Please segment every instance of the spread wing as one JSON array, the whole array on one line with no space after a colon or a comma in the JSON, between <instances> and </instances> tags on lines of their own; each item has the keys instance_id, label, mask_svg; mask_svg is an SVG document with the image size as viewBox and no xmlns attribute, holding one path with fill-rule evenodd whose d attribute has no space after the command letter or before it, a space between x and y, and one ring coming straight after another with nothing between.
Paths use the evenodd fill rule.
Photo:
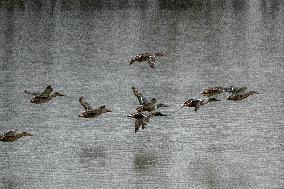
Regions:
<instances>
[{"instance_id":1,"label":"spread wing","mask_svg":"<svg viewBox=\"0 0 284 189\"><path fill-rule=\"evenodd\" d=\"M48 97L51 93L53 90L51 86L49 85L44 91L43 93L38 96L40 97Z\"/></svg>"},{"instance_id":2,"label":"spread wing","mask_svg":"<svg viewBox=\"0 0 284 189\"><path fill-rule=\"evenodd\" d=\"M5 135L3 136L15 136L15 135L17 131L12 130L3 134Z\"/></svg>"},{"instance_id":3,"label":"spread wing","mask_svg":"<svg viewBox=\"0 0 284 189\"><path fill-rule=\"evenodd\" d=\"M80 97L79 100L80 104L84 107L85 111L93 111L94 110L90 105L89 103L85 101L83 97Z\"/></svg>"},{"instance_id":4,"label":"spread wing","mask_svg":"<svg viewBox=\"0 0 284 189\"><path fill-rule=\"evenodd\" d=\"M39 92L32 92L25 90L24 91L24 92L31 95L38 96L42 93Z\"/></svg>"},{"instance_id":5,"label":"spread wing","mask_svg":"<svg viewBox=\"0 0 284 189\"><path fill-rule=\"evenodd\" d=\"M136 96L140 104L140 105L144 105L148 104L148 100L143 96L141 92L140 92L134 87L132 87L134 95Z\"/></svg>"},{"instance_id":6,"label":"spread wing","mask_svg":"<svg viewBox=\"0 0 284 189\"><path fill-rule=\"evenodd\" d=\"M135 134L139 129L142 124L142 128L143 127L143 123L142 119L136 119L135 122Z\"/></svg>"},{"instance_id":7,"label":"spread wing","mask_svg":"<svg viewBox=\"0 0 284 189\"><path fill-rule=\"evenodd\" d=\"M151 56L150 56L148 60L148 62L151 68L154 68L156 60L155 57Z\"/></svg>"},{"instance_id":8,"label":"spread wing","mask_svg":"<svg viewBox=\"0 0 284 189\"><path fill-rule=\"evenodd\" d=\"M246 91L247 87L243 87L239 88L237 90L233 91L234 96L235 95L239 95L242 94Z\"/></svg>"},{"instance_id":9,"label":"spread wing","mask_svg":"<svg viewBox=\"0 0 284 189\"><path fill-rule=\"evenodd\" d=\"M194 111L196 111L200 108L201 104L201 102L199 101L195 104L195 108Z\"/></svg>"}]
</instances>

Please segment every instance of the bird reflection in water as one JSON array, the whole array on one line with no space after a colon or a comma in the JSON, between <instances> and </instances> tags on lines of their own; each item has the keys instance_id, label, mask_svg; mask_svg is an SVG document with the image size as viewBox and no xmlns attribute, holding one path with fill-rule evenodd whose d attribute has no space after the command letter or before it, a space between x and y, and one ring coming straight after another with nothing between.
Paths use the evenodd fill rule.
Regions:
<instances>
[{"instance_id":1,"label":"bird reflection in water","mask_svg":"<svg viewBox=\"0 0 284 189\"><path fill-rule=\"evenodd\" d=\"M135 154L134 159L134 166L135 170L139 171L140 170L149 169L147 168L155 167L157 164L157 157L155 155L148 153L137 153L139 154Z\"/></svg>"}]
</instances>

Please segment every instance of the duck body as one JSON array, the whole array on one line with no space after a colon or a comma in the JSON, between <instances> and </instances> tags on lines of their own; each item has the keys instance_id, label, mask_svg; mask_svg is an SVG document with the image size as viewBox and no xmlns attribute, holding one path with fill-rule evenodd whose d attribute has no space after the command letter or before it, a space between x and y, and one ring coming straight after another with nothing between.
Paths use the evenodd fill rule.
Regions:
<instances>
[{"instance_id":1,"label":"duck body","mask_svg":"<svg viewBox=\"0 0 284 189\"><path fill-rule=\"evenodd\" d=\"M43 91L45 92L40 93L32 92L24 91L25 93L34 95L34 96L31 100L30 102L32 103L39 104L45 103L49 101L55 97L60 96L65 96L64 94L57 92L52 93L53 90L51 86L50 85Z\"/></svg>"},{"instance_id":2,"label":"duck body","mask_svg":"<svg viewBox=\"0 0 284 189\"><path fill-rule=\"evenodd\" d=\"M140 128L144 129L149 122L150 118L154 116L165 116L167 115L160 113L162 112L152 112L148 114L145 114L141 112L136 112L127 116L135 119L136 119L135 122L135 130L134 128L135 134Z\"/></svg>"},{"instance_id":3,"label":"duck body","mask_svg":"<svg viewBox=\"0 0 284 189\"><path fill-rule=\"evenodd\" d=\"M249 91L249 92L241 94L233 95L229 96L227 99L227 100L231 100L236 101L242 100L250 96L251 95L256 94L260 94L255 91Z\"/></svg>"},{"instance_id":4,"label":"duck body","mask_svg":"<svg viewBox=\"0 0 284 189\"><path fill-rule=\"evenodd\" d=\"M169 107L168 105L162 104L161 103L157 104L156 105L157 101L155 98L151 99L151 101L148 101L147 98L145 98L139 90L134 87L132 87L132 88L134 94L137 98L140 104L140 106L135 109L139 112L141 112L146 111L151 112L157 109L157 108L164 107Z\"/></svg>"},{"instance_id":5,"label":"duck body","mask_svg":"<svg viewBox=\"0 0 284 189\"><path fill-rule=\"evenodd\" d=\"M241 87L229 86L224 88L225 92L232 93L230 94L236 95L240 94L245 93L245 92L247 89L247 87Z\"/></svg>"},{"instance_id":6,"label":"duck body","mask_svg":"<svg viewBox=\"0 0 284 189\"><path fill-rule=\"evenodd\" d=\"M169 107L168 105L162 104L157 104L156 105L157 101L154 97L152 100L151 98L151 101L144 105L141 105L135 109L139 112L141 112L146 111L151 112L157 109L157 108L164 107Z\"/></svg>"},{"instance_id":7,"label":"duck body","mask_svg":"<svg viewBox=\"0 0 284 189\"><path fill-rule=\"evenodd\" d=\"M98 107L100 108L94 109L92 108L89 103L85 101L83 97L80 97L79 100L80 104L82 105L85 110L84 112L79 115L79 117L88 118L94 118L104 113L108 112L112 112L111 110L106 108L105 105Z\"/></svg>"},{"instance_id":8,"label":"duck body","mask_svg":"<svg viewBox=\"0 0 284 189\"><path fill-rule=\"evenodd\" d=\"M197 111L200 107L201 106L213 101L221 101L215 98L201 99L194 99L192 98L190 99L185 102L184 103L182 107L193 107L195 108L194 111Z\"/></svg>"},{"instance_id":9,"label":"duck body","mask_svg":"<svg viewBox=\"0 0 284 189\"><path fill-rule=\"evenodd\" d=\"M223 93L225 91L223 87L211 87L213 88L209 88L207 89L202 92L203 96L205 96L209 97Z\"/></svg>"},{"instance_id":10,"label":"duck body","mask_svg":"<svg viewBox=\"0 0 284 189\"><path fill-rule=\"evenodd\" d=\"M11 142L15 141L20 138L26 136L31 136L33 135L27 132L21 132L13 131L13 130L6 133L0 135L0 141L5 142Z\"/></svg>"},{"instance_id":11,"label":"duck body","mask_svg":"<svg viewBox=\"0 0 284 189\"><path fill-rule=\"evenodd\" d=\"M143 53L136 55L134 58L130 59L130 65L131 65L136 62L140 62L147 61L152 69L153 68L154 68L156 60L156 57L159 56L164 56L164 54L162 53L155 53L154 55L147 53Z\"/></svg>"}]
</instances>

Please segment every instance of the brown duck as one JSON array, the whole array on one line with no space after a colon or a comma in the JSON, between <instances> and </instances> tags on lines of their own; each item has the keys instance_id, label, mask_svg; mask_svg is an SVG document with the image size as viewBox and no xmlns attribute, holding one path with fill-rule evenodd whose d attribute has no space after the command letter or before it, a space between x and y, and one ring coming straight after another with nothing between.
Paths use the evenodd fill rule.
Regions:
<instances>
[{"instance_id":1,"label":"brown duck","mask_svg":"<svg viewBox=\"0 0 284 189\"><path fill-rule=\"evenodd\" d=\"M29 92L25 90L24 92L28 94L34 95L34 99L33 97L30 102L33 103L39 104L48 102L49 101L53 98L57 96L64 96L64 94L57 92L52 93L53 90L51 86L49 85L42 93L34 92Z\"/></svg>"},{"instance_id":2,"label":"brown duck","mask_svg":"<svg viewBox=\"0 0 284 189\"><path fill-rule=\"evenodd\" d=\"M161 103L157 104L157 100L154 98L150 100L152 101L148 101L147 98L145 98L139 90L134 87L132 87L133 92L134 94L137 98L140 104L140 105L136 110L140 112L147 111L151 112L157 109L157 108L164 107L169 107L168 105L162 104Z\"/></svg>"},{"instance_id":3,"label":"brown duck","mask_svg":"<svg viewBox=\"0 0 284 189\"><path fill-rule=\"evenodd\" d=\"M245 93L240 94L232 95L227 98L227 100L231 100L236 101L242 100L250 96L251 95L256 94L260 94L258 92L254 91L250 91Z\"/></svg>"},{"instance_id":4,"label":"brown duck","mask_svg":"<svg viewBox=\"0 0 284 189\"><path fill-rule=\"evenodd\" d=\"M205 90L202 92L200 93L204 95L202 96L212 97L212 96L220 94L224 92L225 91L223 87L213 87L209 88Z\"/></svg>"},{"instance_id":5,"label":"brown duck","mask_svg":"<svg viewBox=\"0 0 284 189\"><path fill-rule=\"evenodd\" d=\"M105 105L102 106L96 109L93 109L88 102L85 101L83 97L80 97L79 100L80 104L84 107L85 111L78 116L80 117L89 118L93 118L98 116L104 113L109 112L113 112L110 110L105 108Z\"/></svg>"},{"instance_id":6,"label":"brown duck","mask_svg":"<svg viewBox=\"0 0 284 189\"><path fill-rule=\"evenodd\" d=\"M193 110L197 111L200 107L201 106L213 101L221 101L215 98L209 98L207 99L190 99L185 102L184 103L182 107L192 107L196 108Z\"/></svg>"},{"instance_id":7,"label":"brown duck","mask_svg":"<svg viewBox=\"0 0 284 189\"><path fill-rule=\"evenodd\" d=\"M21 132L12 130L8 132L0 135L0 141L5 142L11 142L15 141L20 138L26 136L33 136L33 135L27 132Z\"/></svg>"},{"instance_id":8,"label":"brown duck","mask_svg":"<svg viewBox=\"0 0 284 189\"><path fill-rule=\"evenodd\" d=\"M154 55L147 53L142 53L135 56L137 57L132 58L130 61L130 65L136 62L140 62L147 61L152 69L153 68L154 68L156 60L156 57L160 56L164 56L164 54L159 52L157 53L154 54Z\"/></svg>"},{"instance_id":9,"label":"brown duck","mask_svg":"<svg viewBox=\"0 0 284 189\"><path fill-rule=\"evenodd\" d=\"M159 112L152 112L147 115L142 113L143 112L138 112L134 113L127 116L135 119L136 119L135 122L135 134L140 128L140 126L143 130L145 128L149 121L151 117L156 116L166 116L166 115Z\"/></svg>"}]
</instances>

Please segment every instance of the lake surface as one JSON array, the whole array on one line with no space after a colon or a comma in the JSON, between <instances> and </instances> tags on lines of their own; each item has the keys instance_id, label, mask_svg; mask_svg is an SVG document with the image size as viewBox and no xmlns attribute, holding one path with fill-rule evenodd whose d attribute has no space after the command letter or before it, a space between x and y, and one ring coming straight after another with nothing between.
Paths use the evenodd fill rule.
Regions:
<instances>
[{"instance_id":1,"label":"lake surface","mask_svg":"<svg viewBox=\"0 0 284 189\"><path fill-rule=\"evenodd\" d=\"M284 0L210 0L206 1L134 0L92 0L25 1L15 0L13 1L0 1L0 93L1 133L14 129L31 132L33 136L20 139L12 143L0 143L0 188L144 188L280 188L284 188L283 164L284 88L284 31L283 27L284 15ZM238 102L227 101L225 95L220 96L221 102L213 102L202 107L195 113L192 108L186 108L176 111L187 98L202 97L200 92L208 87L229 85L245 86L260 93ZM144 130L134 133L134 120L127 117L139 104L131 89L132 85L136 87L149 99L154 97L171 107L159 109L168 117L154 117ZM58 97L45 104L30 104L31 96L25 94L23 90L42 91L50 84L57 91L65 93L66 97ZM82 119L77 116L84 110L77 100L82 96L95 107L104 105L114 111L92 119ZM158 59L154 70L146 63L129 64L129 59L141 52L165 52L165 57Z\"/></svg>"}]
</instances>

